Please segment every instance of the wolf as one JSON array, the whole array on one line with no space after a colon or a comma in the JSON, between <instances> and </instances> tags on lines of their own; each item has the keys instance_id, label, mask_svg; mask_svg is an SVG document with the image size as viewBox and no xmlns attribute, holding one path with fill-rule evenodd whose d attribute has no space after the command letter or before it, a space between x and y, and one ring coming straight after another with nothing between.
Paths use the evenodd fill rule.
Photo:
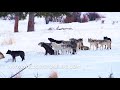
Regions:
<instances>
[{"instance_id":1,"label":"wolf","mask_svg":"<svg viewBox=\"0 0 120 90\"><path fill-rule=\"evenodd\" d=\"M97 40L98 42L99 45L100 43L100 47L103 51L103 47L105 44L105 49L111 49L111 41L109 40ZM107 47L106 48L106 46L107 46Z\"/></svg>"},{"instance_id":2,"label":"wolf","mask_svg":"<svg viewBox=\"0 0 120 90\"><path fill-rule=\"evenodd\" d=\"M109 40L110 42L110 48L111 50L111 45L112 41L111 38L109 38L106 36L102 38L105 40ZM106 50L106 46L105 44L105 48Z\"/></svg>"},{"instance_id":3,"label":"wolf","mask_svg":"<svg viewBox=\"0 0 120 90\"><path fill-rule=\"evenodd\" d=\"M8 54L10 54L12 56L13 60L13 63L15 61L16 63L16 57L19 56L22 58L22 61L25 60L25 55L24 51L13 51L9 50L5 53Z\"/></svg>"},{"instance_id":4,"label":"wolf","mask_svg":"<svg viewBox=\"0 0 120 90\"><path fill-rule=\"evenodd\" d=\"M60 44L64 41L60 40L56 40L52 38L48 38L48 39L50 42L54 42L58 44Z\"/></svg>"},{"instance_id":5,"label":"wolf","mask_svg":"<svg viewBox=\"0 0 120 90\"><path fill-rule=\"evenodd\" d=\"M43 42L39 43L40 46L44 48L46 52L45 53L46 56L49 52L50 55L54 55L54 51L50 46Z\"/></svg>"},{"instance_id":6,"label":"wolf","mask_svg":"<svg viewBox=\"0 0 120 90\"><path fill-rule=\"evenodd\" d=\"M81 50L89 50L91 49L87 46L83 46L82 45Z\"/></svg>"},{"instance_id":7,"label":"wolf","mask_svg":"<svg viewBox=\"0 0 120 90\"><path fill-rule=\"evenodd\" d=\"M94 50L94 46L95 46L97 51L98 47L98 41L95 39L88 38L88 42L90 43L90 49L92 48L91 46L93 46L93 51Z\"/></svg>"}]
</instances>

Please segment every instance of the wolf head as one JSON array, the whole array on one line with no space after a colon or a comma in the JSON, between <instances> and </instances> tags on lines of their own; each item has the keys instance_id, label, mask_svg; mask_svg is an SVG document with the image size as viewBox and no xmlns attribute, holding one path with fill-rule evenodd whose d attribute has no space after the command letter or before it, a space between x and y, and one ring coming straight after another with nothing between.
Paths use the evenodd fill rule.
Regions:
<instances>
[{"instance_id":1,"label":"wolf head","mask_svg":"<svg viewBox=\"0 0 120 90\"><path fill-rule=\"evenodd\" d=\"M79 38L78 41L83 41L83 38Z\"/></svg>"},{"instance_id":2,"label":"wolf head","mask_svg":"<svg viewBox=\"0 0 120 90\"><path fill-rule=\"evenodd\" d=\"M45 42L41 42L37 45L43 46L41 45Z\"/></svg>"},{"instance_id":3,"label":"wolf head","mask_svg":"<svg viewBox=\"0 0 120 90\"><path fill-rule=\"evenodd\" d=\"M50 42L54 42L56 41L52 38L48 38L48 39Z\"/></svg>"},{"instance_id":4,"label":"wolf head","mask_svg":"<svg viewBox=\"0 0 120 90\"><path fill-rule=\"evenodd\" d=\"M11 54L11 50L8 50L6 54Z\"/></svg>"},{"instance_id":5,"label":"wolf head","mask_svg":"<svg viewBox=\"0 0 120 90\"><path fill-rule=\"evenodd\" d=\"M37 44L40 45L41 45L41 41L40 43Z\"/></svg>"},{"instance_id":6,"label":"wolf head","mask_svg":"<svg viewBox=\"0 0 120 90\"><path fill-rule=\"evenodd\" d=\"M104 39L108 39L108 37L106 36L104 37L102 38Z\"/></svg>"}]
</instances>

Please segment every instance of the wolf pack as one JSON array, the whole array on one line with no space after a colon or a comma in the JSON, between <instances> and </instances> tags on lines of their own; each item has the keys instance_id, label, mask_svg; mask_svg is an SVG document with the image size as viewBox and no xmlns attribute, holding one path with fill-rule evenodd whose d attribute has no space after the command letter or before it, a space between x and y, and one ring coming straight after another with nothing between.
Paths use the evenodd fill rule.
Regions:
<instances>
[{"instance_id":1,"label":"wolf pack","mask_svg":"<svg viewBox=\"0 0 120 90\"><path fill-rule=\"evenodd\" d=\"M90 47L84 45L83 42L83 38L75 39L76 38L71 38L67 41L63 40L57 40L52 38L48 38L49 43L43 42L38 43L38 45L45 49L45 55L59 55L72 54L70 55L78 54L76 53L80 50L93 50L91 49L95 50L99 50L97 49L100 48L100 50L107 49L105 50L109 50L111 49L111 45L112 41L110 37L109 39L106 35L102 40L88 38L88 43L90 43ZM25 52L23 51L13 51L9 50L5 53L11 55L13 59L13 62L16 62L16 57L19 56L21 57L22 61L25 60ZM5 58L3 54L0 52L0 58Z\"/></svg>"},{"instance_id":2,"label":"wolf pack","mask_svg":"<svg viewBox=\"0 0 120 90\"><path fill-rule=\"evenodd\" d=\"M88 42L90 43L90 47L84 45L83 42L83 38L75 39L76 38L71 38L67 41L63 40L56 40L52 38L48 38L48 41L49 39L50 43L41 42L37 45L39 45L45 49L45 55L49 54L52 55L56 55L71 54L75 54L78 52L76 51L83 50L88 50L92 49L94 50L98 50L99 47L101 49L99 50L108 49L106 50L111 49L111 42L112 44L111 38L109 38L106 36L105 38L104 36L102 40L88 38Z\"/></svg>"}]
</instances>

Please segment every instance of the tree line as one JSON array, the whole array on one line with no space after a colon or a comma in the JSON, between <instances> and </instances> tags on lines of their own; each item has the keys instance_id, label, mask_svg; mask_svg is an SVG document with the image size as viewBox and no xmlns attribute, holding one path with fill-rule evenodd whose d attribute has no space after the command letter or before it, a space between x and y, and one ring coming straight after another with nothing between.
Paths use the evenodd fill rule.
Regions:
<instances>
[{"instance_id":1,"label":"tree line","mask_svg":"<svg viewBox=\"0 0 120 90\"><path fill-rule=\"evenodd\" d=\"M28 25L27 32L35 31L34 30L34 23L35 25L34 21L34 17L43 17L41 16L45 17L46 24L47 24L51 21L55 21L56 23L56 21L60 22L59 19L60 21L62 17L60 17L66 15L66 19L64 21L65 23L76 22L88 22L88 20L91 21L97 19L95 18L100 18L100 15L99 14L94 12L92 13L87 13L83 15L83 18L79 18L81 17L81 12L0 12L0 17L3 17L4 18L8 16L8 14L10 18L8 19L14 19L15 21L14 28L14 32L18 32L18 30L19 20L23 20L27 18L26 17L29 13Z\"/></svg>"},{"instance_id":2,"label":"tree line","mask_svg":"<svg viewBox=\"0 0 120 90\"><path fill-rule=\"evenodd\" d=\"M48 24L47 18L49 17L47 16L55 17L63 15L67 15L70 13L68 12L0 12L0 17L3 17L4 18L8 16L9 14L11 18L12 16L13 18L12 19L16 20L15 21L14 28L14 32L18 32L18 26L19 20L23 20L27 18L26 17L29 13L28 27L27 32L34 31L34 17L37 17L35 16L39 17L44 16L46 21L46 24Z\"/></svg>"}]
</instances>

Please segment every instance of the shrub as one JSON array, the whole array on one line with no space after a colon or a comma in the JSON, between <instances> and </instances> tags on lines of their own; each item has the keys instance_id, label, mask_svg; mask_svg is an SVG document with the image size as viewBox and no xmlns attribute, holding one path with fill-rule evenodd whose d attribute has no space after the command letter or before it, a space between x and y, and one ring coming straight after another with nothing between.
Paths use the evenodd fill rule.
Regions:
<instances>
[{"instance_id":1,"label":"shrub","mask_svg":"<svg viewBox=\"0 0 120 90\"><path fill-rule=\"evenodd\" d=\"M88 18L89 16L89 21L93 21L97 19L97 18L101 18L101 16L97 13L93 12L95 13L90 12L92 13L87 13Z\"/></svg>"},{"instance_id":2,"label":"shrub","mask_svg":"<svg viewBox=\"0 0 120 90\"><path fill-rule=\"evenodd\" d=\"M49 78L58 78L57 72L52 72L49 76Z\"/></svg>"}]
</instances>

